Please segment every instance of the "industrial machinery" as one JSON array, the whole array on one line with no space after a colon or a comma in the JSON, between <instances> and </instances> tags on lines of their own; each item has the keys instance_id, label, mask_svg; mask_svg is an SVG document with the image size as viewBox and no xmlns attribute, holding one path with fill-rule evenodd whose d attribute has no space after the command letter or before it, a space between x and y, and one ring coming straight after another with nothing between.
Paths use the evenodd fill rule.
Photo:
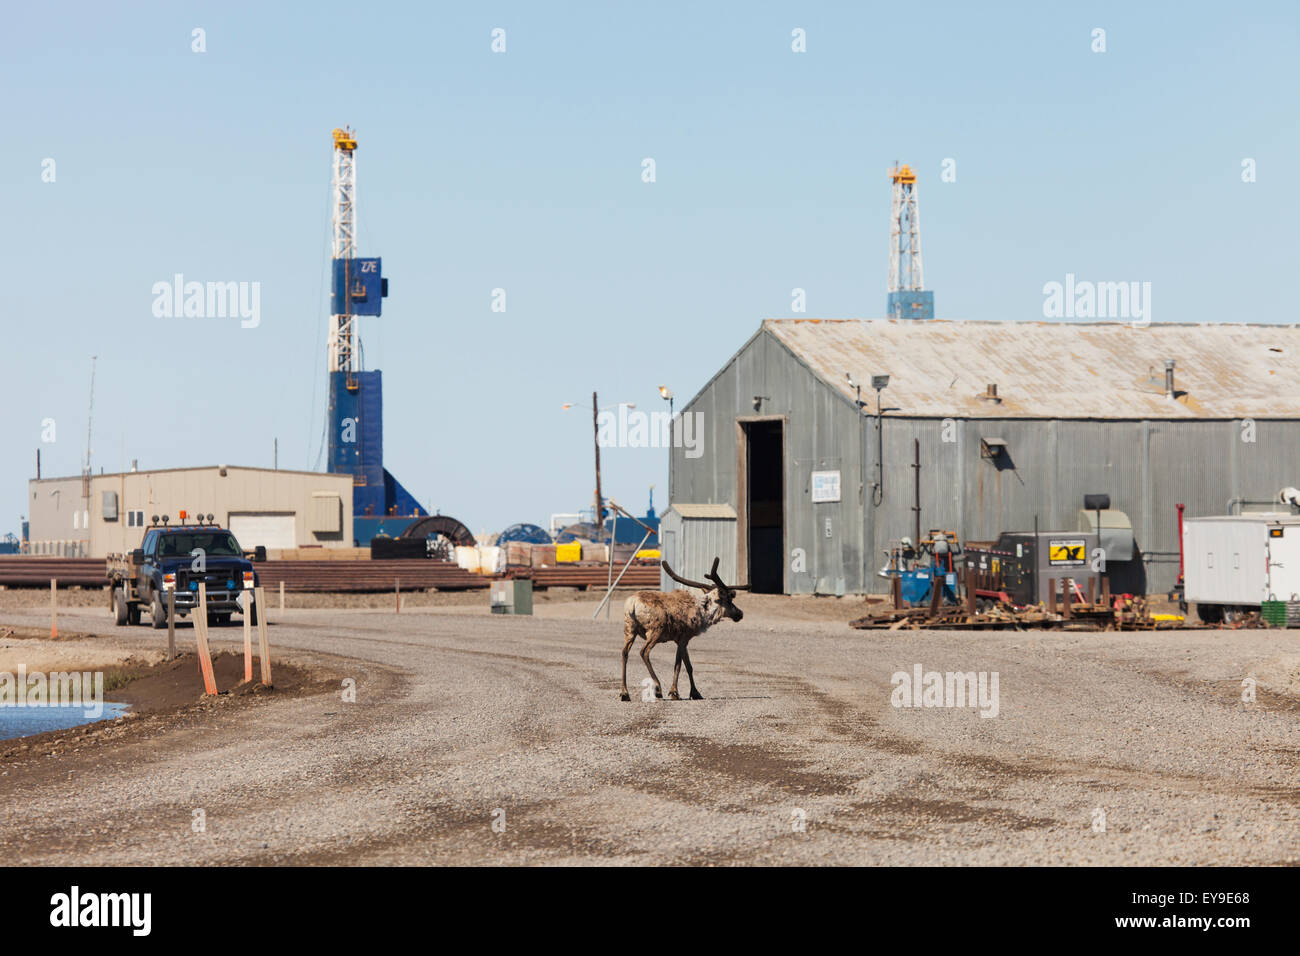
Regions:
<instances>
[{"instance_id":1,"label":"industrial machinery","mask_svg":"<svg viewBox=\"0 0 1300 956\"><path fill-rule=\"evenodd\" d=\"M879 573L882 577L899 579L901 600L908 606L918 606L931 603L933 587L937 581L941 591L941 604L958 604L958 561L962 548L955 532L931 529L918 545L908 536L891 543L891 548L886 551L887 563Z\"/></svg>"},{"instance_id":2,"label":"industrial machinery","mask_svg":"<svg viewBox=\"0 0 1300 956\"><path fill-rule=\"evenodd\" d=\"M892 186L890 259L886 315L892 318L934 319L934 303L933 292L924 290L916 174L908 165L904 164L889 170Z\"/></svg>"},{"instance_id":3,"label":"industrial machinery","mask_svg":"<svg viewBox=\"0 0 1300 956\"><path fill-rule=\"evenodd\" d=\"M994 602L1025 606L1036 604L1075 603L1091 603L1103 593L1101 564L1092 560L1098 546L1098 535L1088 532L1003 532L995 543L988 545L967 545L966 563L974 572L976 596L981 605Z\"/></svg>"},{"instance_id":4,"label":"industrial machinery","mask_svg":"<svg viewBox=\"0 0 1300 956\"><path fill-rule=\"evenodd\" d=\"M428 557L438 560L455 561L455 546L473 546L478 542L466 526L453 517L442 515L432 515L416 519L400 534L399 539L417 539L425 542Z\"/></svg>"},{"instance_id":5,"label":"industrial machinery","mask_svg":"<svg viewBox=\"0 0 1300 956\"><path fill-rule=\"evenodd\" d=\"M536 525L528 523L517 523L504 530L497 538L496 545L503 545L513 542L518 542L534 544L552 544L552 537L546 530Z\"/></svg>"}]
</instances>

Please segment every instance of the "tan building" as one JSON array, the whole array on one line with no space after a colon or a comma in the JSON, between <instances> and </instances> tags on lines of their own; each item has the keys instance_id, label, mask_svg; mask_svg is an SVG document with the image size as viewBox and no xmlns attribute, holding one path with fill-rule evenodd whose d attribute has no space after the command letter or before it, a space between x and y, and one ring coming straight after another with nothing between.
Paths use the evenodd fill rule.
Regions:
<instances>
[{"instance_id":1,"label":"tan building","mask_svg":"<svg viewBox=\"0 0 1300 956\"><path fill-rule=\"evenodd\" d=\"M262 545L271 550L310 547L340 548L353 545L352 475L227 466L212 466L31 480L29 484L29 552L38 555L100 557L138 547L153 516L167 516L171 524L181 523L179 513L213 515L216 522L230 529L246 551Z\"/></svg>"}]
</instances>

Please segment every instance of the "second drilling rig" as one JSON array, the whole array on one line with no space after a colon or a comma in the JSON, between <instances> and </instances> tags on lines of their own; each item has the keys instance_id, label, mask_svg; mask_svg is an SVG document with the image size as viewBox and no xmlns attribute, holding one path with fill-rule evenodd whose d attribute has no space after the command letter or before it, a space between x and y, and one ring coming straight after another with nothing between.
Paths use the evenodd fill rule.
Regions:
<instances>
[{"instance_id":1,"label":"second drilling rig","mask_svg":"<svg viewBox=\"0 0 1300 956\"><path fill-rule=\"evenodd\" d=\"M359 368L356 316L381 316L383 299L388 295L388 280L382 275L382 258L361 258L356 255L356 183L355 160L357 141L352 129L333 129L333 180L331 266L331 315L328 345L328 472L352 474L354 527L357 543L364 545L377 533L398 534L423 514L416 500L383 466L382 373L378 370L364 371Z\"/></svg>"}]
</instances>

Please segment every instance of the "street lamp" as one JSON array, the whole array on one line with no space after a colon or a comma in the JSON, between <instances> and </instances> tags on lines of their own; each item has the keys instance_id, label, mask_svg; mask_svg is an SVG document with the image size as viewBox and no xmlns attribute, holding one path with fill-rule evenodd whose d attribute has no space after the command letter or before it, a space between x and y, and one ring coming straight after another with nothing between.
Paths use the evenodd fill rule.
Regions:
<instances>
[{"instance_id":1,"label":"street lamp","mask_svg":"<svg viewBox=\"0 0 1300 956\"><path fill-rule=\"evenodd\" d=\"M632 409L636 407L635 403L621 402L598 407L597 411L604 411L624 407ZM591 410L592 406L579 403L567 402L561 405L562 410L567 410L574 407L578 407L587 410Z\"/></svg>"},{"instance_id":2,"label":"street lamp","mask_svg":"<svg viewBox=\"0 0 1300 956\"><path fill-rule=\"evenodd\" d=\"M856 398L855 403L860 410L863 406L861 398L861 385L855 381L851 373L846 371L845 376L847 382L850 387L855 389Z\"/></svg>"},{"instance_id":3,"label":"street lamp","mask_svg":"<svg viewBox=\"0 0 1300 956\"><path fill-rule=\"evenodd\" d=\"M665 385L659 385L658 389L660 396L669 403L670 411L669 462L670 476L669 504L673 502L672 484L672 448L674 444L674 393Z\"/></svg>"},{"instance_id":4,"label":"street lamp","mask_svg":"<svg viewBox=\"0 0 1300 956\"><path fill-rule=\"evenodd\" d=\"M671 419L673 412L674 393L665 385L661 385L657 388L662 399L668 401L670 408L670 419Z\"/></svg>"},{"instance_id":5,"label":"street lamp","mask_svg":"<svg viewBox=\"0 0 1300 956\"><path fill-rule=\"evenodd\" d=\"M877 391L877 431L878 439L876 492L878 496L876 502L877 506L883 499L883 438L881 393L889 384L890 376L886 374L872 375L871 385Z\"/></svg>"}]
</instances>

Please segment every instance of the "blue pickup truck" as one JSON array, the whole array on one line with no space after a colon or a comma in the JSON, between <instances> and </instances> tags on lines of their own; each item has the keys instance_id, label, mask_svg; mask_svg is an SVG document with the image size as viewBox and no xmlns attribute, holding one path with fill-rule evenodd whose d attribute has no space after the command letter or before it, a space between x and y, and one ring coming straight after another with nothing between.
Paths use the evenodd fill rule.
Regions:
<instances>
[{"instance_id":1,"label":"blue pickup truck","mask_svg":"<svg viewBox=\"0 0 1300 956\"><path fill-rule=\"evenodd\" d=\"M174 592L174 610L178 618L187 616L199 606L199 583L204 582L209 624L226 625L234 613L243 613L250 603L244 593L256 586L257 576L252 563L231 532L211 522L213 517L172 527L165 516L146 530L141 546L127 554L109 554L106 572L110 586L110 604L117 624L139 624L142 610L147 610L153 628L166 627L169 597ZM265 560L265 550L259 547L251 556L258 560ZM252 607L251 623L256 623L256 606Z\"/></svg>"}]
</instances>

